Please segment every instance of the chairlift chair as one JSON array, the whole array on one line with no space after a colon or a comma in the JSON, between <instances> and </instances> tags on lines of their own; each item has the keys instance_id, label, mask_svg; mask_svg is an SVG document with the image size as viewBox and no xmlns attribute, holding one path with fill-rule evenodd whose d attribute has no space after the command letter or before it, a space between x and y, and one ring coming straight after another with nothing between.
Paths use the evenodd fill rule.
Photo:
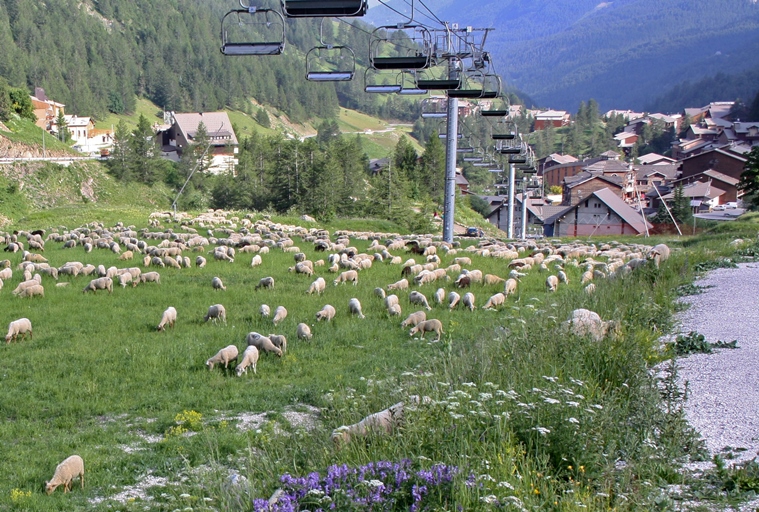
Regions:
<instances>
[{"instance_id":1,"label":"chairlift chair","mask_svg":"<svg viewBox=\"0 0 759 512\"><path fill-rule=\"evenodd\" d=\"M496 75L483 74L481 71L475 71L468 74L464 74L464 80L460 88L453 90L449 90L447 93L449 97L454 98L483 99L493 99L498 97L500 93L500 78Z\"/></svg>"},{"instance_id":2,"label":"chairlift chair","mask_svg":"<svg viewBox=\"0 0 759 512\"><path fill-rule=\"evenodd\" d=\"M527 157L523 156L519 156L511 155L508 160L509 165L510 164L523 164L527 162Z\"/></svg>"},{"instance_id":3,"label":"chairlift chair","mask_svg":"<svg viewBox=\"0 0 759 512\"><path fill-rule=\"evenodd\" d=\"M504 139L500 140L496 147L496 152L503 155L518 155L524 152L524 150L522 142L516 140L516 137L509 139Z\"/></svg>"},{"instance_id":4,"label":"chairlift chair","mask_svg":"<svg viewBox=\"0 0 759 512\"><path fill-rule=\"evenodd\" d=\"M366 68L364 75L364 89L366 93L397 93L401 91L402 86L399 82L399 77L397 73L390 74L377 72L371 68Z\"/></svg>"},{"instance_id":5,"label":"chairlift chair","mask_svg":"<svg viewBox=\"0 0 759 512\"><path fill-rule=\"evenodd\" d=\"M328 44L324 42L324 22L325 18L323 18L320 27L320 44L312 48L306 55L306 79L310 81L319 82L336 82L351 81L355 75L356 67L356 60L355 53L349 46Z\"/></svg>"},{"instance_id":6,"label":"chairlift chair","mask_svg":"<svg viewBox=\"0 0 759 512\"><path fill-rule=\"evenodd\" d=\"M368 4L367 0L281 0L282 12L288 17L352 17L363 16L366 12L368 8Z\"/></svg>"},{"instance_id":7,"label":"chairlift chair","mask_svg":"<svg viewBox=\"0 0 759 512\"><path fill-rule=\"evenodd\" d=\"M447 100L445 97L437 96L435 97L425 98L421 103L421 117L424 118L442 119L447 118L448 113L447 108Z\"/></svg>"},{"instance_id":8,"label":"chairlift chair","mask_svg":"<svg viewBox=\"0 0 759 512\"><path fill-rule=\"evenodd\" d=\"M378 70L420 70L428 68L432 64L431 45L431 37L429 32L425 27L402 23L395 26L385 26L375 29L372 33L372 38L370 42L370 66ZM397 37L393 34L400 34L406 38Z\"/></svg>"},{"instance_id":9,"label":"chairlift chair","mask_svg":"<svg viewBox=\"0 0 759 512\"><path fill-rule=\"evenodd\" d=\"M431 90L443 90L447 91L460 88L462 83L461 73L456 71L455 76L450 76L448 66L431 66L423 70L415 72L416 80L416 86L422 89ZM460 68L460 63L458 67Z\"/></svg>"},{"instance_id":10,"label":"chairlift chair","mask_svg":"<svg viewBox=\"0 0 759 512\"><path fill-rule=\"evenodd\" d=\"M513 140L517 138L517 128L515 124L503 118L496 118L496 122L489 122L491 130L491 139L496 141Z\"/></svg>"},{"instance_id":11,"label":"chairlift chair","mask_svg":"<svg viewBox=\"0 0 759 512\"><path fill-rule=\"evenodd\" d=\"M400 95L410 95L414 96L419 95L426 95L429 91L426 89L418 87L415 79L413 75L414 71L402 71L400 80L401 86L401 90L397 93Z\"/></svg>"},{"instance_id":12,"label":"chairlift chair","mask_svg":"<svg viewBox=\"0 0 759 512\"><path fill-rule=\"evenodd\" d=\"M258 56L279 55L283 53L285 46L285 21L283 16L275 10L243 5L242 0L239 2L243 8L231 10L222 18L221 31L222 44L220 49L222 54L229 56ZM253 39L254 34L260 34L258 40Z\"/></svg>"}]
</instances>

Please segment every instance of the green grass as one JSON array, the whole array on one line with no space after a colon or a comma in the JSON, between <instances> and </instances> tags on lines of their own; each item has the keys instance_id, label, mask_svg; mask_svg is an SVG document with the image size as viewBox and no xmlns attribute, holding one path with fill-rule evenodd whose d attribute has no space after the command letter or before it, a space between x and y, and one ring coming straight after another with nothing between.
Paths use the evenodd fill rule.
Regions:
<instances>
[{"instance_id":1,"label":"green grass","mask_svg":"<svg viewBox=\"0 0 759 512\"><path fill-rule=\"evenodd\" d=\"M385 129L388 127L386 122L379 119L354 110L341 108L337 119L338 125L342 132L364 132L368 130L376 131Z\"/></svg>"},{"instance_id":2,"label":"green grass","mask_svg":"<svg viewBox=\"0 0 759 512\"><path fill-rule=\"evenodd\" d=\"M73 155L81 155L70 147L70 145L62 142L55 138L53 135L47 134L33 122L27 119L12 119L4 123L10 132L0 130L0 135L14 142L40 148L40 153L43 146L43 136L44 138L44 145L47 151L56 151L69 153Z\"/></svg>"},{"instance_id":3,"label":"green grass","mask_svg":"<svg viewBox=\"0 0 759 512\"><path fill-rule=\"evenodd\" d=\"M119 122L123 120L127 126L129 130L136 129L140 115L144 115L151 124L163 122L162 111L161 107L144 98L137 98L135 112L128 114L110 114L101 120L96 120L96 129L115 129Z\"/></svg>"}]
</instances>

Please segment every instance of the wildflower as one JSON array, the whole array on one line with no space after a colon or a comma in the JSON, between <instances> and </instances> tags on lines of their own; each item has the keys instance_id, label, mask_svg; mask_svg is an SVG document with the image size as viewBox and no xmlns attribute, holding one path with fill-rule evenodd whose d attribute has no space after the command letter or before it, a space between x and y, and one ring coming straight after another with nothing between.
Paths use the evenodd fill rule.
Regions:
<instances>
[{"instance_id":1,"label":"wildflower","mask_svg":"<svg viewBox=\"0 0 759 512\"><path fill-rule=\"evenodd\" d=\"M533 427L532 430L534 430L538 432L539 434L544 435L548 434L551 432L550 429L543 427L537 426L539 427Z\"/></svg>"},{"instance_id":2,"label":"wildflower","mask_svg":"<svg viewBox=\"0 0 759 512\"><path fill-rule=\"evenodd\" d=\"M493 395L490 393L479 393L479 398L481 401L485 401L489 400L493 398Z\"/></svg>"},{"instance_id":3,"label":"wildflower","mask_svg":"<svg viewBox=\"0 0 759 512\"><path fill-rule=\"evenodd\" d=\"M497 385L493 383L488 381L489 382L486 382L482 385L486 387L497 388Z\"/></svg>"},{"instance_id":4,"label":"wildflower","mask_svg":"<svg viewBox=\"0 0 759 512\"><path fill-rule=\"evenodd\" d=\"M191 497L191 495L186 493L181 493L179 497L183 499L187 499Z\"/></svg>"},{"instance_id":5,"label":"wildflower","mask_svg":"<svg viewBox=\"0 0 759 512\"><path fill-rule=\"evenodd\" d=\"M589 407L597 408L595 409L602 410L603 408L603 406L599 404L594 404Z\"/></svg>"},{"instance_id":6,"label":"wildflower","mask_svg":"<svg viewBox=\"0 0 759 512\"><path fill-rule=\"evenodd\" d=\"M498 502L497 496L493 495L489 495L480 498L481 501L487 504L494 504Z\"/></svg>"},{"instance_id":7,"label":"wildflower","mask_svg":"<svg viewBox=\"0 0 759 512\"><path fill-rule=\"evenodd\" d=\"M450 411L450 416L455 420L456 420L460 419L464 417L464 415L451 412Z\"/></svg>"},{"instance_id":8,"label":"wildflower","mask_svg":"<svg viewBox=\"0 0 759 512\"><path fill-rule=\"evenodd\" d=\"M510 483L505 481L502 481L497 484L498 488L499 487L507 488L511 490L514 490L514 487Z\"/></svg>"},{"instance_id":9,"label":"wildflower","mask_svg":"<svg viewBox=\"0 0 759 512\"><path fill-rule=\"evenodd\" d=\"M551 382L557 382L558 380L558 378L557 377L545 376L545 375L541 377Z\"/></svg>"},{"instance_id":10,"label":"wildflower","mask_svg":"<svg viewBox=\"0 0 759 512\"><path fill-rule=\"evenodd\" d=\"M543 399L545 403L553 404L557 404L561 403L559 400L548 397L547 397Z\"/></svg>"},{"instance_id":11,"label":"wildflower","mask_svg":"<svg viewBox=\"0 0 759 512\"><path fill-rule=\"evenodd\" d=\"M471 400L470 399L469 403L477 407L481 407L482 405L479 401Z\"/></svg>"},{"instance_id":12,"label":"wildflower","mask_svg":"<svg viewBox=\"0 0 759 512\"><path fill-rule=\"evenodd\" d=\"M307 495L316 497L320 497L324 495L325 494L324 491L323 491L319 489L310 489L307 493Z\"/></svg>"},{"instance_id":13,"label":"wildflower","mask_svg":"<svg viewBox=\"0 0 759 512\"><path fill-rule=\"evenodd\" d=\"M578 424L580 423L579 420L573 417L571 417L567 419L569 422L574 424Z\"/></svg>"},{"instance_id":14,"label":"wildflower","mask_svg":"<svg viewBox=\"0 0 759 512\"><path fill-rule=\"evenodd\" d=\"M491 475L485 474L481 474L483 475L479 475L478 480L483 481L495 482L495 477L494 479Z\"/></svg>"},{"instance_id":15,"label":"wildflower","mask_svg":"<svg viewBox=\"0 0 759 512\"><path fill-rule=\"evenodd\" d=\"M579 407L580 404L578 402L572 401L567 401L566 404L572 407Z\"/></svg>"},{"instance_id":16,"label":"wildflower","mask_svg":"<svg viewBox=\"0 0 759 512\"><path fill-rule=\"evenodd\" d=\"M472 387L476 387L476 384L472 382L466 382L461 384L463 385L461 386Z\"/></svg>"},{"instance_id":17,"label":"wildflower","mask_svg":"<svg viewBox=\"0 0 759 512\"><path fill-rule=\"evenodd\" d=\"M539 489L536 488L533 490L534 494L539 495L540 493Z\"/></svg>"},{"instance_id":18,"label":"wildflower","mask_svg":"<svg viewBox=\"0 0 759 512\"><path fill-rule=\"evenodd\" d=\"M495 394L498 396L504 397L509 396L505 391L499 389L495 391Z\"/></svg>"}]
</instances>

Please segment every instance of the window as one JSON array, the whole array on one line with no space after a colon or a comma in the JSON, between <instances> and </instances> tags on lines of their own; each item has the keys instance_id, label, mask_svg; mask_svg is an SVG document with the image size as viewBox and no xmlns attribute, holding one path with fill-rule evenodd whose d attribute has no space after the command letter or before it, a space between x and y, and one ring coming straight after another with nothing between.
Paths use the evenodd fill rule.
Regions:
<instances>
[{"instance_id":1,"label":"window","mask_svg":"<svg viewBox=\"0 0 759 512\"><path fill-rule=\"evenodd\" d=\"M589 206L589 202L587 199L585 202L585 207L587 208Z\"/></svg>"}]
</instances>

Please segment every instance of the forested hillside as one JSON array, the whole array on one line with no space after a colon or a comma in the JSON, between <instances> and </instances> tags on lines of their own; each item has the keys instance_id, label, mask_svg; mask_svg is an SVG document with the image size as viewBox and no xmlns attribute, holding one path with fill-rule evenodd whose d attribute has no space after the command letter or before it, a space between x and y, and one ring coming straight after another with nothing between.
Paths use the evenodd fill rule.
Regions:
<instances>
[{"instance_id":1,"label":"forested hillside","mask_svg":"<svg viewBox=\"0 0 759 512\"><path fill-rule=\"evenodd\" d=\"M461 24L496 28L488 40L488 47L495 57L500 72L514 85L528 94L541 105L574 110L582 100L595 97L603 110L614 108L641 109L676 85L686 80L694 81L720 73L733 74L759 66L759 4L751 0L718 0L696 3L685 0L617 0L609 3L596 0L473 0L465 3L449 0L431 0L423 2L444 20ZM390 20L389 9L378 7L370 11L370 18L380 23ZM420 6L416 18L425 23L434 23L434 19ZM404 0L391 0L389 4L401 11L409 10Z\"/></svg>"}]
</instances>

